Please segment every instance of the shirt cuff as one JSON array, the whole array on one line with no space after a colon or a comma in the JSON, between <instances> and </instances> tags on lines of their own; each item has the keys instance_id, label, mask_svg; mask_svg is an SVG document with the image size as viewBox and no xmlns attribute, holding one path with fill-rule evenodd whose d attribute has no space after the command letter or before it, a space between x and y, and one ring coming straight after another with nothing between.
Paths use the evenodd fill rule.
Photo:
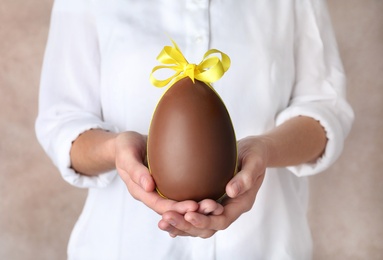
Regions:
<instances>
[{"instance_id":1,"label":"shirt cuff","mask_svg":"<svg viewBox=\"0 0 383 260\"><path fill-rule=\"evenodd\" d=\"M327 107L314 102L309 104L294 105L288 108L279 114L276 121L276 125L280 125L284 122L296 116L305 116L310 117L318 121L326 131L327 142L325 150L322 156L313 163L306 163L295 166L286 167L297 176L307 176L316 174L325 170L333 164L341 154L345 137L341 124L335 114Z\"/></svg>"},{"instance_id":2,"label":"shirt cuff","mask_svg":"<svg viewBox=\"0 0 383 260\"><path fill-rule=\"evenodd\" d=\"M88 176L78 173L71 168L70 152L72 144L78 136L88 130L93 129L102 129L113 132L118 132L117 128L108 124L102 122L90 121L85 122L73 121L67 124L64 131L60 132L57 137L56 147L54 148L58 153L52 153L57 155L54 161L62 176L64 180L74 186L81 188L101 188L105 187L111 183L117 174L116 170L109 171L95 176Z\"/></svg>"}]
</instances>

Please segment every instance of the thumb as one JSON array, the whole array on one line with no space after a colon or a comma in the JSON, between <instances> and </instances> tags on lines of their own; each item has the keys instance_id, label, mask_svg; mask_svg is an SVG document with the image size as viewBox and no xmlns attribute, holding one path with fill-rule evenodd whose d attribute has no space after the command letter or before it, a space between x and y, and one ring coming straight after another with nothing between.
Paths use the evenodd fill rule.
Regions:
<instances>
[{"instance_id":1,"label":"thumb","mask_svg":"<svg viewBox=\"0 0 383 260\"><path fill-rule=\"evenodd\" d=\"M155 184L153 179L148 169L141 160L140 160L135 156L127 156L123 163L125 169L123 169L132 181L139 185L142 188L146 191L153 191L155 187Z\"/></svg>"},{"instance_id":2,"label":"thumb","mask_svg":"<svg viewBox=\"0 0 383 260\"><path fill-rule=\"evenodd\" d=\"M245 193L259 183L259 178L262 178L266 170L255 162L247 162L242 164L242 168L230 181L226 187L226 192L229 197L234 198L239 196Z\"/></svg>"}]
</instances>

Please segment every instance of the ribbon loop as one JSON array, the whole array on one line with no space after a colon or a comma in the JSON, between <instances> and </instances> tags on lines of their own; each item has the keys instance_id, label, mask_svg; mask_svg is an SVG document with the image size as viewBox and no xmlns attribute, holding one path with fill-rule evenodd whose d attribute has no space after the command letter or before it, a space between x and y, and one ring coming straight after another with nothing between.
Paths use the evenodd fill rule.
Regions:
<instances>
[{"instance_id":1,"label":"ribbon loop","mask_svg":"<svg viewBox=\"0 0 383 260\"><path fill-rule=\"evenodd\" d=\"M192 81L198 80L210 84L220 79L229 68L231 63L230 58L224 53L215 49L211 49L204 54L203 59L198 65L189 63L184 56L175 42L172 39L173 46L165 46L160 53L157 58L160 63L165 64L154 67L150 76L150 80L153 85L157 87L163 87L171 83L171 84L185 77L190 77ZM175 71L174 75L162 80L157 79L153 74L160 69L170 69ZM215 56L209 57L216 54L220 54L221 59Z\"/></svg>"}]
</instances>

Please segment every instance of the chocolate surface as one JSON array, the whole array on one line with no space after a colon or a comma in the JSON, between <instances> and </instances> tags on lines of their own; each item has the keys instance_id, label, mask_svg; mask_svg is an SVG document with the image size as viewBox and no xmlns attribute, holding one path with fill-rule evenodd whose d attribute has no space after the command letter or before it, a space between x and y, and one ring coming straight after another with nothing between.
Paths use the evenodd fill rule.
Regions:
<instances>
[{"instance_id":1,"label":"chocolate surface","mask_svg":"<svg viewBox=\"0 0 383 260\"><path fill-rule=\"evenodd\" d=\"M225 192L225 186L235 173L237 156L235 135L231 120L225 106L217 93L204 83L196 80L194 85L192 80L187 77L178 81L165 92L158 104L154 113L149 131L148 146L148 162L151 173L156 183L158 191L167 198L179 201L190 199L197 201L208 198L215 200L219 199Z\"/></svg>"}]
</instances>

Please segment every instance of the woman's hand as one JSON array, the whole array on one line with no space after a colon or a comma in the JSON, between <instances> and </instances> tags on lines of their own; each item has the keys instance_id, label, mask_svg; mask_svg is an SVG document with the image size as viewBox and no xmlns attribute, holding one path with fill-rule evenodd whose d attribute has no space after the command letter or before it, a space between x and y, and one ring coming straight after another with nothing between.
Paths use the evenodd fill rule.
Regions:
<instances>
[{"instance_id":1,"label":"woman's hand","mask_svg":"<svg viewBox=\"0 0 383 260\"><path fill-rule=\"evenodd\" d=\"M71 159L71 167L77 172L89 176L93 176L112 169L116 167L121 177L124 181L133 197L139 200L162 216L159 226L162 230L168 231L172 236L185 235L192 236L209 237L219 230L225 229L242 214L251 209L263 180L266 167L284 167L290 165L296 165L307 162L315 162L324 152L327 141L326 132L319 122L312 118L303 116L299 116L291 119L261 136L248 137L238 142L239 171L226 186L226 192L228 196L224 201L222 205L210 200L204 200L199 203L192 201L177 202L163 198L155 192L155 184L145 164L146 150L146 137L134 132L128 132L117 134L98 129L89 130L80 135L74 142L70 153Z\"/></svg>"},{"instance_id":2,"label":"woman's hand","mask_svg":"<svg viewBox=\"0 0 383 260\"><path fill-rule=\"evenodd\" d=\"M160 229L168 232L172 237L181 236L196 236L206 238L213 236L217 231L226 229L241 215L251 209L253 205L264 178L268 155L267 147L261 137L249 137L238 141L238 151L239 171L226 186L226 190L227 196L222 203L223 207L218 203L211 200L204 200L199 203L199 209L196 211L191 211L187 212L183 215L173 211L168 211L162 214L162 218L158 225Z\"/></svg>"},{"instance_id":3,"label":"woman's hand","mask_svg":"<svg viewBox=\"0 0 383 260\"><path fill-rule=\"evenodd\" d=\"M145 165L146 151L146 146L147 138L144 136L136 132L125 132L120 134L116 137L115 144L116 149L115 154L115 162L116 168L120 176L125 183L131 195L136 199L142 202L147 206L159 214L169 211L175 212L181 215L191 211L196 211L198 208L198 204L192 200L188 201L178 202L171 200L162 198L155 190L155 183L148 169Z\"/></svg>"}]
</instances>

